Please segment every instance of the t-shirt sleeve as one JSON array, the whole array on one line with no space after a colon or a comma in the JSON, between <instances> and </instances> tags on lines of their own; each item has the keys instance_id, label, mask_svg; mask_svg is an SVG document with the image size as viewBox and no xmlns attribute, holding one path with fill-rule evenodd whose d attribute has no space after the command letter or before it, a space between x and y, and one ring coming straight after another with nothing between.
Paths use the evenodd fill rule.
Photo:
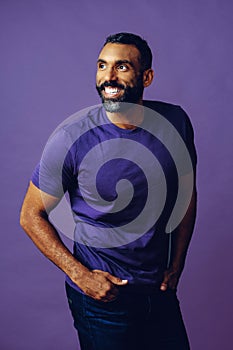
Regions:
<instances>
[{"instance_id":1,"label":"t-shirt sleeve","mask_svg":"<svg viewBox=\"0 0 233 350\"><path fill-rule=\"evenodd\" d=\"M73 179L73 169L72 158L70 153L70 149L71 145L68 133L63 129L58 130L51 136L46 145L39 163L34 170L32 175L31 180L33 184L44 192L54 196L60 198L64 195Z\"/></svg>"}]
</instances>

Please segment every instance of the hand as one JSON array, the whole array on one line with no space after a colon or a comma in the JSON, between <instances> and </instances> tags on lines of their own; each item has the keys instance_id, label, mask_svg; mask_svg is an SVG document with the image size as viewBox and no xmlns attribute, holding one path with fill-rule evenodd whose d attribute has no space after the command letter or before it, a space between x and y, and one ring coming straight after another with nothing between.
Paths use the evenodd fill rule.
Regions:
<instances>
[{"instance_id":1,"label":"hand","mask_svg":"<svg viewBox=\"0 0 233 350\"><path fill-rule=\"evenodd\" d=\"M118 290L117 286L122 286L127 284L128 282L127 280L123 280L110 274L110 273L99 270L95 270L91 271L88 270L77 284L83 290L85 294L97 300L107 302L115 299L118 294Z\"/></svg>"},{"instance_id":2,"label":"hand","mask_svg":"<svg viewBox=\"0 0 233 350\"><path fill-rule=\"evenodd\" d=\"M168 288L174 290L176 289L178 284L181 273L181 271L175 270L175 269L171 267L170 269L166 270L165 270L164 274L164 278L162 284L161 282L160 290L162 291L166 291Z\"/></svg>"}]
</instances>

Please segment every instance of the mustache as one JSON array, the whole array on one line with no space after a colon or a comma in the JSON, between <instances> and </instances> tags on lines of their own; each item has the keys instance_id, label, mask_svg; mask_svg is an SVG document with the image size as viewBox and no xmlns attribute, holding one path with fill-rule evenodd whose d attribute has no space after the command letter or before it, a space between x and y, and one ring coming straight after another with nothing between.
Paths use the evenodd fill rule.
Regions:
<instances>
[{"instance_id":1,"label":"mustache","mask_svg":"<svg viewBox=\"0 0 233 350\"><path fill-rule=\"evenodd\" d=\"M125 87L123 85L118 83L114 81L112 81L106 82L108 81L105 82L98 86L98 87L101 91L104 90L105 87L111 87L115 88L124 89L125 91Z\"/></svg>"}]
</instances>

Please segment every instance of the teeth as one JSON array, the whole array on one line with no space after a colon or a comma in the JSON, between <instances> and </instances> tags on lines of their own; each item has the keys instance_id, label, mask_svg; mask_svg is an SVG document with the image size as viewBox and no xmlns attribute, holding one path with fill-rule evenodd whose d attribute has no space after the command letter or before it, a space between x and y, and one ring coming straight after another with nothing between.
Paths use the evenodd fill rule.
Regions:
<instances>
[{"instance_id":1,"label":"teeth","mask_svg":"<svg viewBox=\"0 0 233 350\"><path fill-rule=\"evenodd\" d=\"M119 92L120 90L118 88L106 87L105 88L105 92L109 94L115 94Z\"/></svg>"}]
</instances>

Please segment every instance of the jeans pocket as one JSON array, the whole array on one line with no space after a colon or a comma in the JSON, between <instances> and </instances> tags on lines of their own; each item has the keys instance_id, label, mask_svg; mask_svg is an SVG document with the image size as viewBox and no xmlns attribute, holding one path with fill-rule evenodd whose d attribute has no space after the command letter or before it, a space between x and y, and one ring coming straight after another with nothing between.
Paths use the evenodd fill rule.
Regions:
<instances>
[{"instance_id":1,"label":"jeans pocket","mask_svg":"<svg viewBox=\"0 0 233 350\"><path fill-rule=\"evenodd\" d=\"M97 300L86 295L84 295L83 298L84 313L84 317L93 318L113 318L120 317L126 314L126 310L124 308L121 304L119 295L116 299L107 302L103 301Z\"/></svg>"}]
</instances>

